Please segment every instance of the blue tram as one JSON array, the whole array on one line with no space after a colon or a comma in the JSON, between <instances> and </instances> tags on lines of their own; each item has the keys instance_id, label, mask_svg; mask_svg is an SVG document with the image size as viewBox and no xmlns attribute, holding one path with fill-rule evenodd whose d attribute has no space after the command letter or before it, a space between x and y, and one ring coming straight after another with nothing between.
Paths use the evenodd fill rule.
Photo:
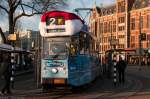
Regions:
<instances>
[{"instance_id":1,"label":"blue tram","mask_svg":"<svg viewBox=\"0 0 150 99\"><path fill-rule=\"evenodd\" d=\"M96 45L94 36L93 36L87 31L82 29L85 25L86 26L83 21L82 19L81 19L76 15L72 13L60 11L53 11L45 13L41 16L41 21L39 26L42 39L41 44L42 42L41 51L41 83L44 87L49 85L53 86L58 85L62 85L81 86L90 83L100 75L100 63L98 55L96 52Z\"/></svg>"}]
</instances>

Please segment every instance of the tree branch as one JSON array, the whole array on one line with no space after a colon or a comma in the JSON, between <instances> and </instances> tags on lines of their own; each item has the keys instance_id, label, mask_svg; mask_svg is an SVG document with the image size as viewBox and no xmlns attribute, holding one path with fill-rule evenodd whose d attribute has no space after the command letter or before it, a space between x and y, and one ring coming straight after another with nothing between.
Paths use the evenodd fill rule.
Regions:
<instances>
[{"instance_id":1,"label":"tree branch","mask_svg":"<svg viewBox=\"0 0 150 99\"><path fill-rule=\"evenodd\" d=\"M32 7L26 4L22 3L22 6L25 6L32 9L33 10L39 13L42 13L40 12L36 9L35 10L34 6Z\"/></svg>"},{"instance_id":2,"label":"tree branch","mask_svg":"<svg viewBox=\"0 0 150 99\"><path fill-rule=\"evenodd\" d=\"M21 3L21 7L24 14L25 12L23 5Z\"/></svg>"},{"instance_id":3,"label":"tree branch","mask_svg":"<svg viewBox=\"0 0 150 99\"><path fill-rule=\"evenodd\" d=\"M17 1L18 0L14 0L12 4L14 6Z\"/></svg>"},{"instance_id":4,"label":"tree branch","mask_svg":"<svg viewBox=\"0 0 150 99\"><path fill-rule=\"evenodd\" d=\"M17 20L23 16L31 17L32 16L36 14L42 14L40 13L34 12L36 13L29 14L23 13L19 15L14 18L14 27L15 25Z\"/></svg>"},{"instance_id":5,"label":"tree branch","mask_svg":"<svg viewBox=\"0 0 150 99\"><path fill-rule=\"evenodd\" d=\"M7 13L9 13L7 9L1 5L0 6L1 10L2 9Z\"/></svg>"},{"instance_id":6,"label":"tree branch","mask_svg":"<svg viewBox=\"0 0 150 99\"><path fill-rule=\"evenodd\" d=\"M21 5L22 0L19 0L17 4L15 5L14 6L14 12L20 3Z\"/></svg>"}]
</instances>

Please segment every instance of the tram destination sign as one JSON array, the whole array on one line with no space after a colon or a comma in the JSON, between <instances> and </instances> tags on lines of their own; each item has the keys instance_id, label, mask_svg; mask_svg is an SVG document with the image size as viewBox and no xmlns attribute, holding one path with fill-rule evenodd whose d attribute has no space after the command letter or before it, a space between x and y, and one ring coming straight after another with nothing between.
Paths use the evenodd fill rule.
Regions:
<instances>
[{"instance_id":1,"label":"tram destination sign","mask_svg":"<svg viewBox=\"0 0 150 99\"><path fill-rule=\"evenodd\" d=\"M53 17L51 18L47 18L46 21L46 25L65 25L65 21L63 17Z\"/></svg>"}]
</instances>

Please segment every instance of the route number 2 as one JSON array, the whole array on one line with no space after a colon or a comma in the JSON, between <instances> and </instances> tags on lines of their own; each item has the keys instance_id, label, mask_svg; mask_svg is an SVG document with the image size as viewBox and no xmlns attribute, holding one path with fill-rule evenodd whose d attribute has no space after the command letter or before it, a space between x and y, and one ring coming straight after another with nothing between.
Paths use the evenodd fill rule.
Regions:
<instances>
[{"instance_id":1,"label":"route number 2","mask_svg":"<svg viewBox=\"0 0 150 99\"><path fill-rule=\"evenodd\" d=\"M56 19L54 18L50 18L49 22L50 20L50 25L54 25L56 21Z\"/></svg>"}]
</instances>

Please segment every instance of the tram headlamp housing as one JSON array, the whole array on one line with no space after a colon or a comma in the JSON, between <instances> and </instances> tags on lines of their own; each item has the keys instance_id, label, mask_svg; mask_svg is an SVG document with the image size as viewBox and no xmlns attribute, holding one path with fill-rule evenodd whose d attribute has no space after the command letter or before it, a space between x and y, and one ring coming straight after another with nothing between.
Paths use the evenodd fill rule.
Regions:
<instances>
[{"instance_id":1,"label":"tram headlamp housing","mask_svg":"<svg viewBox=\"0 0 150 99\"><path fill-rule=\"evenodd\" d=\"M61 63L60 66L63 67L64 65L64 63Z\"/></svg>"},{"instance_id":2,"label":"tram headlamp housing","mask_svg":"<svg viewBox=\"0 0 150 99\"><path fill-rule=\"evenodd\" d=\"M51 69L52 73L57 73L58 71L58 69L54 68Z\"/></svg>"}]
</instances>

